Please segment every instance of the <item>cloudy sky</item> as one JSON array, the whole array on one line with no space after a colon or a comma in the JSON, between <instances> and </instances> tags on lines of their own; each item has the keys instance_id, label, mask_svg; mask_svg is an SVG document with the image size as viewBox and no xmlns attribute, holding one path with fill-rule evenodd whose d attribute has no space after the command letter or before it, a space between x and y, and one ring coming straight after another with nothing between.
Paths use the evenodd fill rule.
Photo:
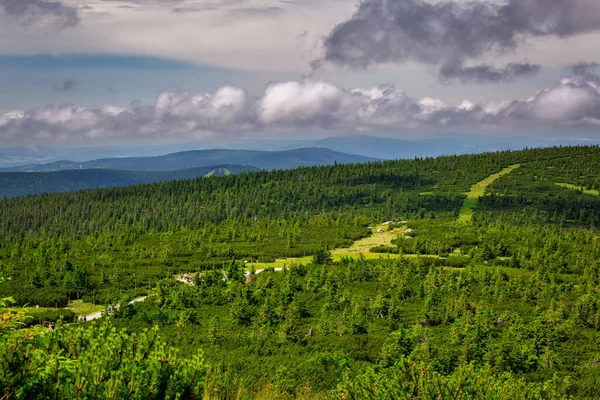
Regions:
<instances>
[{"instance_id":1,"label":"cloudy sky","mask_svg":"<svg viewBox=\"0 0 600 400\"><path fill-rule=\"evenodd\" d=\"M597 50L600 39L600 1L596 0L227 0L0 0L0 147L34 144L61 146L173 142L195 139L289 139L365 134L410 138L465 132L499 138L514 135L545 138L576 138L583 141L600 139L600 57Z\"/></svg>"}]
</instances>

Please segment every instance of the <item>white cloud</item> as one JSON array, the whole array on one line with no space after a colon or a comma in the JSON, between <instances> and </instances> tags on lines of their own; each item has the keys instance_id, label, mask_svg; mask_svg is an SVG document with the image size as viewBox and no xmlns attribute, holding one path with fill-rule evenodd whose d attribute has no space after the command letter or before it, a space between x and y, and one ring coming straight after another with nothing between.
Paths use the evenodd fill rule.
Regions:
<instances>
[{"instance_id":1,"label":"white cloud","mask_svg":"<svg viewBox=\"0 0 600 400\"><path fill-rule=\"evenodd\" d=\"M272 84L268 86L260 102L260 119L264 124L290 123L311 125L315 123L326 123L326 120L333 120L341 118L338 114L341 110L345 92L330 83L310 81L300 82L288 82Z\"/></svg>"},{"instance_id":2,"label":"white cloud","mask_svg":"<svg viewBox=\"0 0 600 400\"><path fill-rule=\"evenodd\" d=\"M597 86L592 82L580 82L569 80L564 80L552 88L541 91L533 98L531 112L533 116L541 120L556 121L575 121L589 117L600 116L600 93Z\"/></svg>"},{"instance_id":3,"label":"white cloud","mask_svg":"<svg viewBox=\"0 0 600 400\"><path fill-rule=\"evenodd\" d=\"M373 131L421 131L430 132L461 129L482 131L489 130L554 130L563 128L589 130L597 127L600 122L600 91L597 80L572 77L560 81L550 88L540 91L527 100L516 100L511 102L478 104L466 100L456 107L433 98L416 99L391 86L347 90L326 82L310 80L273 83L258 97L248 95L244 90L227 85L212 93L189 93L177 88L166 89L158 95L154 104L147 106L136 104L127 109L107 105L99 109L91 109L69 105L41 107L25 111L14 111L0 115L0 140L22 143L35 141L68 140L85 141L127 139L140 139L150 137L186 138L209 134L227 137L246 135L278 136L287 132L326 131L333 134Z\"/></svg>"}]
</instances>

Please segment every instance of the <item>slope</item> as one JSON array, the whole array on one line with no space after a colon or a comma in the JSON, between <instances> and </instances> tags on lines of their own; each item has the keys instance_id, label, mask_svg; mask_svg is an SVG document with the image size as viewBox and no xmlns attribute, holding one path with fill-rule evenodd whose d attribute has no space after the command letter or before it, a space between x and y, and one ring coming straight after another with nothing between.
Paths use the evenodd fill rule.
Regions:
<instances>
[{"instance_id":1,"label":"slope","mask_svg":"<svg viewBox=\"0 0 600 400\"><path fill-rule=\"evenodd\" d=\"M479 198L484 195L486 188L498 179L520 167L520 164L514 164L497 173L491 175L485 179L473 185L470 190L466 195L467 196L459 213L459 221L466 222L471 220L475 209L477 205Z\"/></svg>"},{"instance_id":2,"label":"slope","mask_svg":"<svg viewBox=\"0 0 600 400\"><path fill-rule=\"evenodd\" d=\"M83 169L48 172L0 172L0 198L7 198L46 193L60 193L88 189L114 187L160 182L175 180L214 176L223 176L245 172L256 171L255 167L236 165L219 165L182 170L158 172L128 171L101 169Z\"/></svg>"}]
</instances>

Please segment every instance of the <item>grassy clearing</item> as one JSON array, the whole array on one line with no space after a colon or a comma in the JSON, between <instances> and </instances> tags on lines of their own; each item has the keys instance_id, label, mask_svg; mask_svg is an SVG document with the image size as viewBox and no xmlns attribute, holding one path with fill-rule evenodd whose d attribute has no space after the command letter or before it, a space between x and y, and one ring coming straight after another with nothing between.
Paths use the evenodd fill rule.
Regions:
<instances>
[{"instance_id":1,"label":"grassy clearing","mask_svg":"<svg viewBox=\"0 0 600 400\"><path fill-rule=\"evenodd\" d=\"M88 303L83 302L83 300L72 300L67 308L77 315L88 315L100 311L104 310L105 306L103 305L95 305Z\"/></svg>"},{"instance_id":2,"label":"grassy clearing","mask_svg":"<svg viewBox=\"0 0 600 400\"><path fill-rule=\"evenodd\" d=\"M367 252L373 247L385 245L390 245L392 240L405 231L405 228L396 228L389 231L389 225L385 225L381 224L372 228L372 235L355 241L351 247L347 248L340 248L332 251L332 255L343 255ZM383 233L378 231L383 230Z\"/></svg>"},{"instance_id":3,"label":"grassy clearing","mask_svg":"<svg viewBox=\"0 0 600 400\"><path fill-rule=\"evenodd\" d=\"M356 241L353 245L348 248L340 248L332 250L331 254L333 261L338 261L344 257L351 257L356 258L361 256L367 259L396 258L401 258L403 255L395 254L389 254L369 253L370 249L377 246L387 246L391 245L391 241L404 232L405 228L397 228L390 230L388 225L381 224L373 227L371 236ZM480 197L484 195L486 188L495 181L505 175L510 173L521 166L520 164L514 164L495 174L490 175L485 179L473 185L468 193L465 193L467 197L464 202L461 208L458 220L460 222L467 222L471 220L476 206ZM284 268L292 265L307 264L312 261L312 256L305 257L278 259L274 262L268 263L264 263L260 262L248 264L249 268L261 269L268 268ZM384 232L378 232L381 228Z\"/></svg>"},{"instance_id":4,"label":"grassy clearing","mask_svg":"<svg viewBox=\"0 0 600 400\"><path fill-rule=\"evenodd\" d=\"M366 259L397 258L402 257L397 254L386 254L370 253L369 250L374 247L385 245L391 245L391 241L404 232L404 228L397 228L389 230L387 225L381 224L372 228L372 235L361 239L355 242L348 248L340 248L331 250L331 256L334 261L338 261L345 257L350 257L357 258L361 256ZM271 268L282 268L300 264L309 264L312 260L312 256L305 256L307 257L278 259L272 263L261 263L259 262L247 265L256 269ZM383 232L378 231L383 228Z\"/></svg>"},{"instance_id":5,"label":"grassy clearing","mask_svg":"<svg viewBox=\"0 0 600 400\"><path fill-rule=\"evenodd\" d=\"M596 196L600 196L600 191L591 189L592 190L587 190L583 187L577 186L572 184L555 182L555 185L557 185L561 187L574 190L578 190L585 194Z\"/></svg>"},{"instance_id":6,"label":"grassy clearing","mask_svg":"<svg viewBox=\"0 0 600 400\"><path fill-rule=\"evenodd\" d=\"M72 312L77 315L88 315L100 311L104 310L105 306L96 304L86 303L82 300L72 300L66 308ZM41 307L37 308L34 306L32 307L9 307L13 311L24 311L28 315L30 315L34 317L38 314L45 313L62 309L61 307L57 308L49 307Z\"/></svg>"},{"instance_id":7,"label":"grassy clearing","mask_svg":"<svg viewBox=\"0 0 600 400\"><path fill-rule=\"evenodd\" d=\"M480 197L484 195L486 188L495 181L505 175L510 173L521 166L520 164L514 164L495 174L489 176L485 179L471 186L470 191L464 194L467 196L460 210L458 221L461 222L467 222L471 220L476 206Z\"/></svg>"}]
</instances>

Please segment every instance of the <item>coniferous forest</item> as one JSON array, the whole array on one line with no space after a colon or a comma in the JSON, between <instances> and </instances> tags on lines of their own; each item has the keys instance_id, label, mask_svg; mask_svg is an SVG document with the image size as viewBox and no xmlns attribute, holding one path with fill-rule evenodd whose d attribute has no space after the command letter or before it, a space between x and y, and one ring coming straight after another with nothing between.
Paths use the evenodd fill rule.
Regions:
<instances>
[{"instance_id":1,"label":"coniferous forest","mask_svg":"<svg viewBox=\"0 0 600 400\"><path fill-rule=\"evenodd\" d=\"M578 146L539 149L258 172L0 200L0 399L249 399L589 399L600 397L600 147ZM374 243L357 251L358 243Z\"/></svg>"}]
</instances>

